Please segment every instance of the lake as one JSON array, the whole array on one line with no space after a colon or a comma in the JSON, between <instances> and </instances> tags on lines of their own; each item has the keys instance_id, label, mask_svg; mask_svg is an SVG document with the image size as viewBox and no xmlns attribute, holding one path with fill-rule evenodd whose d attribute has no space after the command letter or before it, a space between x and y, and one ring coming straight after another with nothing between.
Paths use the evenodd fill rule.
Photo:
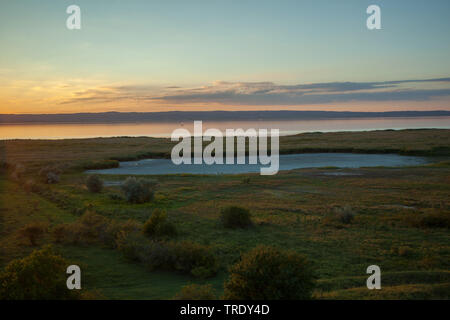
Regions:
<instances>
[{"instance_id":1,"label":"lake","mask_svg":"<svg viewBox=\"0 0 450 320\"><path fill-rule=\"evenodd\" d=\"M404 156L393 154L363 154L341 153L308 153L306 154L300 154L280 155L280 163L279 170L288 170L302 168L331 167L350 168L385 166L391 167L420 165L428 162L426 158L411 156ZM173 164L170 159L146 159L138 161L121 162L120 167L116 168L99 170L90 170L86 173L129 175L150 175L173 174L234 174L259 172L261 165L249 165L247 159L246 164L220 165L216 164L210 165L203 164L189 165L185 164L177 165Z\"/></svg>"},{"instance_id":2,"label":"lake","mask_svg":"<svg viewBox=\"0 0 450 320\"><path fill-rule=\"evenodd\" d=\"M203 121L203 129L216 128L220 130L240 128L245 129L251 128L258 129L279 129L281 135L287 135L308 132L364 131L371 130L400 129L435 128L441 128L446 129L450 128L450 117L425 117L421 118L376 118L342 119L303 120L257 121ZM193 131L193 122L180 123L172 122L163 123L159 122L152 123L122 123L100 124L0 124L0 139L58 139L128 136L169 137L173 130L182 127Z\"/></svg>"}]
</instances>

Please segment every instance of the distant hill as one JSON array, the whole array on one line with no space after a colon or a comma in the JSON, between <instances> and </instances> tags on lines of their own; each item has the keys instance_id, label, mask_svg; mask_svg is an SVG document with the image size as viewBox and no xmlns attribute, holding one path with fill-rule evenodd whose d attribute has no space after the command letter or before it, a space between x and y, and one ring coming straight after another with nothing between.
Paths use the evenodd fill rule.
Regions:
<instances>
[{"instance_id":1,"label":"distant hill","mask_svg":"<svg viewBox=\"0 0 450 320\"><path fill-rule=\"evenodd\" d=\"M0 114L0 123L125 123L148 122L185 122L197 120L210 121L281 120L330 119L378 118L386 117L388 118L411 117L439 117L450 116L450 111L436 110L438 111L402 111L380 112L342 112L320 111L185 111L157 112L115 112L93 113L55 114Z\"/></svg>"}]
</instances>

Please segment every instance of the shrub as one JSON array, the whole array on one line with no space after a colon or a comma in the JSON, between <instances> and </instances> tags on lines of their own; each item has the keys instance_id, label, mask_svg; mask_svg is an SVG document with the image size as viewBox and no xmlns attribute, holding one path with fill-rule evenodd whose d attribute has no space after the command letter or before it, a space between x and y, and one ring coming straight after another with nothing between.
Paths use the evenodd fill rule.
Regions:
<instances>
[{"instance_id":1,"label":"shrub","mask_svg":"<svg viewBox=\"0 0 450 320\"><path fill-rule=\"evenodd\" d=\"M177 232L174 224L167 220L167 212L160 209L155 209L151 216L143 226L143 230L144 234L150 237L156 237L175 236Z\"/></svg>"},{"instance_id":2,"label":"shrub","mask_svg":"<svg viewBox=\"0 0 450 320\"><path fill-rule=\"evenodd\" d=\"M108 197L112 200L116 201L120 200L124 200L124 199L120 194L112 193L107 195L109 196Z\"/></svg>"},{"instance_id":3,"label":"shrub","mask_svg":"<svg viewBox=\"0 0 450 320\"><path fill-rule=\"evenodd\" d=\"M132 261L142 262L146 253L148 252L148 248L146 248L146 243L148 243L147 239L143 235L142 233L136 232L120 232L117 236L116 244L117 248L124 256L126 258Z\"/></svg>"},{"instance_id":4,"label":"shrub","mask_svg":"<svg viewBox=\"0 0 450 320\"><path fill-rule=\"evenodd\" d=\"M117 244L116 244L119 234L125 234L133 232L139 232L141 228L141 224L131 219L124 222L120 222L115 220L111 221L108 225L103 239L104 244L110 247L115 248Z\"/></svg>"},{"instance_id":5,"label":"shrub","mask_svg":"<svg viewBox=\"0 0 450 320\"><path fill-rule=\"evenodd\" d=\"M450 228L450 212L446 211L438 211L436 212L428 213L424 215L420 218L419 219L417 223L418 226L424 228Z\"/></svg>"},{"instance_id":6,"label":"shrub","mask_svg":"<svg viewBox=\"0 0 450 320\"><path fill-rule=\"evenodd\" d=\"M334 209L334 211L339 222L343 223L344 224L349 224L353 221L354 217L354 214L352 208L348 206L343 206L345 207L338 207Z\"/></svg>"},{"instance_id":7,"label":"shrub","mask_svg":"<svg viewBox=\"0 0 450 320\"><path fill-rule=\"evenodd\" d=\"M87 236L91 233L89 232L88 227L78 222L69 224L60 224L55 226L52 230L52 234L53 238L56 243L62 243L75 245L86 244L93 240Z\"/></svg>"},{"instance_id":8,"label":"shrub","mask_svg":"<svg viewBox=\"0 0 450 320\"><path fill-rule=\"evenodd\" d=\"M26 225L19 231L20 235L24 237L29 241L31 246L36 246L37 242L38 239L42 237L45 232L47 231L48 227L46 224L42 223L31 223Z\"/></svg>"},{"instance_id":9,"label":"shrub","mask_svg":"<svg viewBox=\"0 0 450 320\"><path fill-rule=\"evenodd\" d=\"M242 179L242 183L245 184L250 184L251 180L250 177L245 177Z\"/></svg>"},{"instance_id":10,"label":"shrub","mask_svg":"<svg viewBox=\"0 0 450 320\"><path fill-rule=\"evenodd\" d=\"M60 170L56 168L52 167L43 167L39 172L39 176L43 183L50 184L58 183L60 179Z\"/></svg>"},{"instance_id":11,"label":"shrub","mask_svg":"<svg viewBox=\"0 0 450 320\"><path fill-rule=\"evenodd\" d=\"M154 181L146 179L137 179L134 177L128 177L122 185L121 188L125 195L126 200L131 203L143 203L148 202L152 200L154 196L154 192L152 189L155 185Z\"/></svg>"},{"instance_id":12,"label":"shrub","mask_svg":"<svg viewBox=\"0 0 450 320\"><path fill-rule=\"evenodd\" d=\"M86 185L89 191L93 193L99 193L102 191L103 187L103 182L98 175L92 175L88 177L86 181Z\"/></svg>"},{"instance_id":13,"label":"shrub","mask_svg":"<svg viewBox=\"0 0 450 320\"><path fill-rule=\"evenodd\" d=\"M230 268L230 279L224 283L224 299L231 299L260 300L302 300L311 298L313 289L315 285L314 277L311 266L305 257L294 252L290 251L282 251L272 247L264 246L260 246L242 255L241 260Z\"/></svg>"},{"instance_id":14,"label":"shrub","mask_svg":"<svg viewBox=\"0 0 450 320\"><path fill-rule=\"evenodd\" d=\"M174 300L217 300L216 295L213 288L211 284L202 285L196 284L188 284L190 285L183 286L181 290L175 295Z\"/></svg>"},{"instance_id":15,"label":"shrub","mask_svg":"<svg viewBox=\"0 0 450 320\"><path fill-rule=\"evenodd\" d=\"M351 207L347 206L343 206L345 207L333 207L326 215L323 220L324 223L329 225L333 225L337 227L343 227L343 225L350 224L353 220L355 215Z\"/></svg>"},{"instance_id":16,"label":"shrub","mask_svg":"<svg viewBox=\"0 0 450 320\"><path fill-rule=\"evenodd\" d=\"M160 242L153 241L149 241L143 248L140 257L141 261L151 270L157 270L155 269L164 270L175 270L174 265L175 258L172 248L164 243Z\"/></svg>"},{"instance_id":17,"label":"shrub","mask_svg":"<svg viewBox=\"0 0 450 320\"><path fill-rule=\"evenodd\" d=\"M80 219L80 223L86 227L86 231L84 236L90 239L97 239L103 237L106 231L109 222L107 218L92 211L88 210L82 215Z\"/></svg>"},{"instance_id":18,"label":"shrub","mask_svg":"<svg viewBox=\"0 0 450 320\"><path fill-rule=\"evenodd\" d=\"M66 284L66 269L70 264L61 257L53 252L49 246L43 249L34 251L28 256L22 259L17 259L10 262L0 274L0 300L30 300L77 299L81 297L79 291L75 290L68 290Z\"/></svg>"},{"instance_id":19,"label":"shrub","mask_svg":"<svg viewBox=\"0 0 450 320\"><path fill-rule=\"evenodd\" d=\"M27 192L32 192L36 193L40 192L40 188L35 182L33 179L28 179L23 185L24 190Z\"/></svg>"},{"instance_id":20,"label":"shrub","mask_svg":"<svg viewBox=\"0 0 450 320\"><path fill-rule=\"evenodd\" d=\"M252 223L250 213L251 212L247 209L235 206L229 206L231 207L224 208L221 212L221 218L220 216L221 221L226 228L244 228L249 227Z\"/></svg>"},{"instance_id":21,"label":"shrub","mask_svg":"<svg viewBox=\"0 0 450 320\"><path fill-rule=\"evenodd\" d=\"M188 241L181 242L173 243L170 245L173 253L174 261L173 261L175 270L192 275L197 277L206 278L213 276L217 273L218 265L217 260L210 247Z\"/></svg>"}]
</instances>

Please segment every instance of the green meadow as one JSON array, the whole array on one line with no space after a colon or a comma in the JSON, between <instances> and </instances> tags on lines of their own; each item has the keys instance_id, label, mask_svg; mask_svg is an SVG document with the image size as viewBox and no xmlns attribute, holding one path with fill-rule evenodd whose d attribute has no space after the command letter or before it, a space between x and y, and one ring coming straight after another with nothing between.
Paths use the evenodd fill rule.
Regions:
<instances>
[{"instance_id":1,"label":"green meadow","mask_svg":"<svg viewBox=\"0 0 450 320\"><path fill-rule=\"evenodd\" d=\"M280 138L280 153L322 152L394 153L432 157L434 163L421 166L397 168L382 167L353 169L325 168L284 171L272 176L261 176L256 174L222 175L172 175L150 176L156 183L153 201L134 205L124 199L119 185L128 177L116 175L101 175L105 185L101 193L91 193L86 186L86 169L114 167L120 161L156 157L168 157L173 143L166 139L132 137L63 140L13 140L0 142L0 156L4 163L0 181L0 268L15 258L24 257L37 248L50 244L67 259L81 267L83 289L95 292L97 297L115 299L171 299L186 285L191 283L212 284L218 297L223 294L223 283L228 277L228 268L239 260L240 255L261 244L293 250L306 256L313 264L317 279L314 297L318 299L448 299L450 295L450 201L450 130L388 130L365 132L311 133ZM156 209L164 209L178 232L170 241L179 242L187 240L210 247L218 261L218 272L212 277L200 278L168 270L154 270L141 263L128 259L118 250L99 241L71 244L55 241L50 231L41 235L36 244L31 245L19 230L28 224L43 223L48 231L59 225L76 223L87 210L116 222L132 221L143 225ZM220 222L220 209L235 205L249 209L253 225L244 229L226 229ZM36 183L36 188L26 188L26 180L38 181L38 171L45 166L58 166L61 171L60 182L53 184ZM366 286L366 267L376 264L381 268L382 290L368 290ZM342 209L353 217L350 222L337 219L335 213ZM20 163L24 169L19 178L11 176L11 168Z\"/></svg>"}]
</instances>

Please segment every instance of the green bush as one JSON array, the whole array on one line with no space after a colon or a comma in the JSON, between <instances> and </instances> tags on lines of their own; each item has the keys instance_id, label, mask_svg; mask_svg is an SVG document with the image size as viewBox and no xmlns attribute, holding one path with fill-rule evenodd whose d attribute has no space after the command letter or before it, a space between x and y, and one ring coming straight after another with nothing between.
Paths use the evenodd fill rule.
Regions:
<instances>
[{"instance_id":1,"label":"green bush","mask_svg":"<svg viewBox=\"0 0 450 320\"><path fill-rule=\"evenodd\" d=\"M102 191L103 187L103 182L98 175L92 175L88 177L86 181L86 186L90 192L95 193L99 193Z\"/></svg>"},{"instance_id":2,"label":"green bush","mask_svg":"<svg viewBox=\"0 0 450 320\"><path fill-rule=\"evenodd\" d=\"M185 286L175 295L174 300L216 300L217 298L213 288L211 284L202 285L196 284L190 284Z\"/></svg>"},{"instance_id":3,"label":"green bush","mask_svg":"<svg viewBox=\"0 0 450 320\"><path fill-rule=\"evenodd\" d=\"M155 186L155 182L151 180L145 179L140 178L139 180L134 177L128 177L122 185L121 188L124 193L126 200L131 203L143 203L151 201L154 197L154 193L153 189Z\"/></svg>"},{"instance_id":4,"label":"green bush","mask_svg":"<svg viewBox=\"0 0 450 320\"><path fill-rule=\"evenodd\" d=\"M221 211L221 215L220 219L225 228L244 228L248 227L252 224L250 212L248 209L243 208L235 206L230 206L225 208Z\"/></svg>"},{"instance_id":5,"label":"green bush","mask_svg":"<svg viewBox=\"0 0 450 320\"><path fill-rule=\"evenodd\" d=\"M155 238L176 236L177 232L174 224L167 220L167 215L166 211L159 209L155 209L150 218L146 222L143 227L143 231L146 236Z\"/></svg>"},{"instance_id":6,"label":"green bush","mask_svg":"<svg viewBox=\"0 0 450 320\"><path fill-rule=\"evenodd\" d=\"M190 274L196 277L207 278L214 276L216 274L218 267L218 263L216 258L210 247L188 241L184 241L182 242L172 243L170 246L173 253L173 266L176 270L186 274Z\"/></svg>"},{"instance_id":7,"label":"green bush","mask_svg":"<svg viewBox=\"0 0 450 320\"><path fill-rule=\"evenodd\" d=\"M84 245L92 242L96 239L92 239L90 236L91 233L87 226L83 224L78 222L67 224L59 224L52 228L52 232L53 240L57 243L61 243L75 245Z\"/></svg>"},{"instance_id":8,"label":"green bush","mask_svg":"<svg viewBox=\"0 0 450 320\"><path fill-rule=\"evenodd\" d=\"M299 300L311 299L315 283L314 275L310 264L305 257L294 252L290 251L282 251L272 247L264 246L259 246L241 256L241 260L230 268L230 279L224 283L224 298L232 300Z\"/></svg>"},{"instance_id":9,"label":"green bush","mask_svg":"<svg viewBox=\"0 0 450 320\"><path fill-rule=\"evenodd\" d=\"M67 277L66 273L66 269L70 264L60 256L55 254L50 247L34 251L28 256L22 259L17 259L10 262L0 274L0 300L36 300L77 299L81 298L80 292L76 290L68 290L66 284Z\"/></svg>"},{"instance_id":10,"label":"green bush","mask_svg":"<svg viewBox=\"0 0 450 320\"><path fill-rule=\"evenodd\" d=\"M145 256L149 251L148 246L148 242L142 233L138 232L120 232L117 237L116 244L117 248L124 256L126 258L132 261L138 262L142 262L145 260Z\"/></svg>"},{"instance_id":11,"label":"green bush","mask_svg":"<svg viewBox=\"0 0 450 320\"><path fill-rule=\"evenodd\" d=\"M139 232L141 229L141 224L131 219L124 222L120 221L113 220L107 225L106 231L102 240L105 245L109 247L114 248L117 246L116 242L120 234L125 234L135 232Z\"/></svg>"},{"instance_id":12,"label":"green bush","mask_svg":"<svg viewBox=\"0 0 450 320\"><path fill-rule=\"evenodd\" d=\"M37 240L43 236L45 232L47 232L48 227L45 223L41 223L37 222L35 223L31 223L26 225L21 229L19 231L20 235L25 238L29 241L30 245L35 246L37 245Z\"/></svg>"}]
</instances>

